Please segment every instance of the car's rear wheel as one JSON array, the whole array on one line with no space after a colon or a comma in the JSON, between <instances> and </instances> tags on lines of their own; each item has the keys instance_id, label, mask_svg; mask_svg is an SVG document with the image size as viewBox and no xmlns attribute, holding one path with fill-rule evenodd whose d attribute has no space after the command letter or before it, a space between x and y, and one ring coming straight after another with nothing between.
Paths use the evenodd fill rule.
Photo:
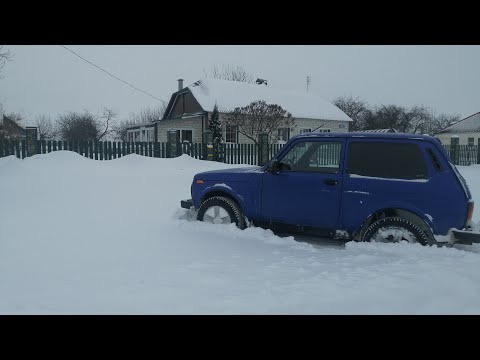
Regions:
<instances>
[{"instance_id":1,"label":"car's rear wheel","mask_svg":"<svg viewBox=\"0 0 480 360\"><path fill-rule=\"evenodd\" d=\"M423 245L428 245L430 242L428 236L414 223L400 217L388 217L379 220L370 225L365 232L362 238L362 241L391 242L395 242L406 241L412 243L419 243Z\"/></svg>"},{"instance_id":2,"label":"car's rear wheel","mask_svg":"<svg viewBox=\"0 0 480 360\"><path fill-rule=\"evenodd\" d=\"M200 207L197 216L197 220L214 224L226 224L235 223L238 228L243 229L246 227L246 222L241 210L235 202L229 198L221 196L214 196L204 201Z\"/></svg>"}]
</instances>

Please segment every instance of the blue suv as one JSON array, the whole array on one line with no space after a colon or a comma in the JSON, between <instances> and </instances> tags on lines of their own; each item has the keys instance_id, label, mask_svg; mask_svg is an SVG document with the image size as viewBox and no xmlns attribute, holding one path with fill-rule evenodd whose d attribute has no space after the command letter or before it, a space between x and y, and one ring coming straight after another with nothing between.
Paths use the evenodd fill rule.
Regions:
<instances>
[{"instance_id":1,"label":"blue suv","mask_svg":"<svg viewBox=\"0 0 480 360\"><path fill-rule=\"evenodd\" d=\"M448 235L447 242L477 243L480 236L470 231L474 204L466 182L452 163L438 139L426 135L371 133L308 133L293 137L268 163L261 167L238 168L203 172L195 175L191 188L192 199L180 201L183 208L195 208L198 220L213 223L235 223L241 230L250 224L278 231L293 233L297 232L346 240L396 242L400 241L417 242L424 245L433 244Z\"/></svg>"}]
</instances>

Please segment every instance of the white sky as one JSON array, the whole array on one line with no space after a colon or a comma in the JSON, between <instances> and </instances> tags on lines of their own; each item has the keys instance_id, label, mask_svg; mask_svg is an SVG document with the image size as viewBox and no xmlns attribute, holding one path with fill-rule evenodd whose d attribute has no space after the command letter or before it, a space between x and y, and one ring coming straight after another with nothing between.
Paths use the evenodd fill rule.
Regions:
<instances>
[{"instance_id":1,"label":"white sky","mask_svg":"<svg viewBox=\"0 0 480 360\"><path fill-rule=\"evenodd\" d=\"M328 100L344 95L359 96L371 104L393 104L409 106L420 104L432 107L438 112L457 113L465 117L479 111L480 77L480 46L428 46L424 45L408 46L364 46L298 45L290 46L256 45L252 46L228 45L181 45L177 46L165 45L139 46L67 45L72 50L118 77L159 98L168 101L171 93L177 90L177 78L184 78L186 86L203 77L203 69L209 69L214 65L230 64L243 66L252 76L268 79L268 86L301 91L306 89L306 75L311 77L310 91ZM97 113L105 107L116 109L122 118L147 106L156 106L158 101L122 83L82 60L58 45L6 45L14 54L13 60L7 63L3 69L0 81L0 101L8 112L22 112L28 119L40 114L56 115L68 111L80 111L84 109Z\"/></svg>"}]
</instances>

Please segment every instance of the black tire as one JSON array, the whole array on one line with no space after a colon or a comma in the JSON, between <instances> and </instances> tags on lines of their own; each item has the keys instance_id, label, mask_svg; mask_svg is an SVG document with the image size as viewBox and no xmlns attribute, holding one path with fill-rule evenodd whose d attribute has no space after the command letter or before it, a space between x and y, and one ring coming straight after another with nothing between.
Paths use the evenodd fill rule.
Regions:
<instances>
[{"instance_id":1,"label":"black tire","mask_svg":"<svg viewBox=\"0 0 480 360\"><path fill-rule=\"evenodd\" d=\"M197 220L207 222L213 222L207 218L211 216L208 214L217 209L222 209L228 214L229 220L226 215L223 219L227 222L221 222L223 223L235 223L238 228L242 229L246 229L246 222L241 210L235 202L229 198L221 196L216 196L209 198L202 203L199 209L197 216Z\"/></svg>"},{"instance_id":2,"label":"black tire","mask_svg":"<svg viewBox=\"0 0 480 360\"><path fill-rule=\"evenodd\" d=\"M427 234L423 231L414 223L408 220L398 217L388 217L379 220L370 225L365 232L362 238L362 241L369 241L392 242L406 241L414 243L418 242L423 245L428 245L432 243Z\"/></svg>"}]
</instances>

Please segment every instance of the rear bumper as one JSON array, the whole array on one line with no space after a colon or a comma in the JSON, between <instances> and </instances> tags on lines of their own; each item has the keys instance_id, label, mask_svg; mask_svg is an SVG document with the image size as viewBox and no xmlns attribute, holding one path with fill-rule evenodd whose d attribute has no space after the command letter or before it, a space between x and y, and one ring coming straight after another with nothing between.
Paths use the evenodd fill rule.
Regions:
<instances>
[{"instance_id":1,"label":"rear bumper","mask_svg":"<svg viewBox=\"0 0 480 360\"><path fill-rule=\"evenodd\" d=\"M462 244L471 245L474 243L480 243L480 232L464 230L451 229L449 232L449 244Z\"/></svg>"},{"instance_id":2,"label":"rear bumper","mask_svg":"<svg viewBox=\"0 0 480 360\"><path fill-rule=\"evenodd\" d=\"M191 209L189 208L193 207L193 200L191 199L187 199L189 200L181 200L181 207L187 209Z\"/></svg>"}]
</instances>

